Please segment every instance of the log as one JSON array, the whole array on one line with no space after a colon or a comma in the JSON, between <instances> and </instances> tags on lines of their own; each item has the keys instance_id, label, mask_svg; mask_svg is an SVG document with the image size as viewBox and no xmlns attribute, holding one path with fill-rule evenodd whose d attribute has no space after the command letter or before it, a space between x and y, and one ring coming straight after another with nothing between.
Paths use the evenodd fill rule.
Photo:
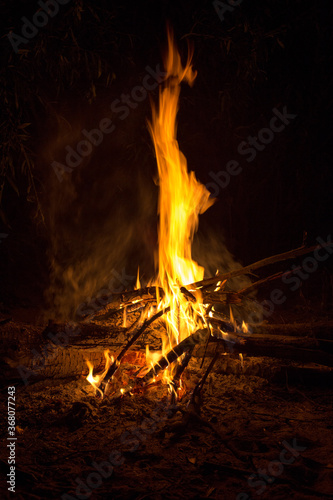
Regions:
<instances>
[{"instance_id":1,"label":"log","mask_svg":"<svg viewBox=\"0 0 333 500\"><path fill-rule=\"evenodd\" d=\"M3 364L2 381L11 380L23 381L25 383L43 379L74 377L80 377L87 367L86 360L91 361L96 367L104 363L104 350L111 347L119 351L127 339L124 328L112 328L91 323L91 324L79 323L72 330L68 324L52 324L45 328L11 322L0 330L0 359Z\"/></svg>"},{"instance_id":2,"label":"log","mask_svg":"<svg viewBox=\"0 0 333 500\"><path fill-rule=\"evenodd\" d=\"M91 361L96 369L104 367L104 350L109 348L114 356L123 349L130 337L125 328L113 328L92 323L79 323L74 330L78 335L67 336L67 344L62 347L51 341L50 336L55 342L59 333L59 339L64 339L63 334L70 330L67 324L53 324L44 329L27 325L10 322L1 326L0 335L0 359L3 364L2 377L3 384L12 380L29 383L34 381L47 379L50 381L69 377L80 378L87 370L86 360ZM325 367L333 367L333 355L319 348L322 340L299 335L310 330L308 324L294 324L292 325L268 325L259 327L256 333L246 336L232 333L230 338L235 342L225 342L226 347L232 355L239 353L255 358L267 357L283 360L292 360L301 363L317 363ZM132 347L136 351L144 352L146 342L153 349L160 349L160 340L157 334L150 331ZM193 355L197 357L199 369L206 345L200 345L195 347ZM211 338L211 342L206 355L212 358L217 339ZM311 326L319 331L333 323L322 321ZM296 332L295 336L291 336L291 332ZM280 330L283 335L276 333Z\"/></svg>"},{"instance_id":3,"label":"log","mask_svg":"<svg viewBox=\"0 0 333 500\"><path fill-rule=\"evenodd\" d=\"M235 354L245 354L252 357L268 357L283 360L290 360L305 363L313 362L328 367L333 367L333 354L327 352L319 348L317 339L307 337L283 336L264 334L251 334L247 337L242 336L234 333L230 333L227 338L222 339L225 345L226 353ZM203 356L205 348L201 347L195 355ZM220 340L214 337L211 341L212 345ZM210 350L207 355L212 355Z\"/></svg>"},{"instance_id":4,"label":"log","mask_svg":"<svg viewBox=\"0 0 333 500\"><path fill-rule=\"evenodd\" d=\"M255 376L266 379L273 383L285 385L288 384L306 384L332 387L333 381L333 368L316 364L311 362L308 363L277 359L270 357L260 357L244 356L242 361L237 354L232 354L228 356L220 356L214 368L214 377L220 375L230 375L238 377L244 377ZM214 392L214 382L210 391ZM242 384L246 383L243 378Z\"/></svg>"},{"instance_id":5,"label":"log","mask_svg":"<svg viewBox=\"0 0 333 500\"><path fill-rule=\"evenodd\" d=\"M333 326L333 319L329 319L320 321L301 323L279 324L271 324L265 323L261 325L257 325L254 323L247 324L254 329L255 329L256 333L260 333L264 334L268 332L274 334L287 333L290 335L302 335L306 332L310 332L313 334L322 334L326 332L332 337L331 333Z\"/></svg>"}]
</instances>

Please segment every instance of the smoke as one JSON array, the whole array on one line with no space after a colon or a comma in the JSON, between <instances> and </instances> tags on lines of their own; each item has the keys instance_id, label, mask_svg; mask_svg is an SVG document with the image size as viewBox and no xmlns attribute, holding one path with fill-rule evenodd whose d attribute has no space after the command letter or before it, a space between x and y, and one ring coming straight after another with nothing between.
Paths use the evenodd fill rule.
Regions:
<instances>
[{"instance_id":1,"label":"smoke","mask_svg":"<svg viewBox=\"0 0 333 500\"><path fill-rule=\"evenodd\" d=\"M133 288L138 267L140 267L141 285L145 284L155 275L154 260L157 249L157 206L158 190L153 180L156 165L154 156L145 126L145 111L139 116L134 113L118 127L97 146L72 170L63 172L61 183L52 166L53 161L66 165L68 146L76 150L78 144L83 138L82 129L92 130L100 118L75 110L76 119L72 118L71 109L61 113L55 113L55 123L52 134L42 140L39 154L40 168L43 173L44 196L41 200L48 236L49 286L45 293L48 306L47 315L62 321L74 318L76 309L83 303L88 302L102 289L108 288L111 278L116 290ZM195 234L192 256L204 268L206 277L215 275L216 271L225 272L241 267L226 248L222 235L217 235L215 230L201 227L199 219L199 233ZM229 281L227 285L229 289L239 290L251 282L247 276L240 276ZM126 279L126 285L114 276L125 275L134 279ZM255 307L253 300L249 304L249 309ZM242 319L246 316L246 311L242 310Z\"/></svg>"},{"instance_id":2,"label":"smoke","mask_svg":"<svg viewBox=\"0 0 333 500\"><path fill-rule=\"evenodd\" d=\"M241 269L242 265L238 262L227 248L222 233L209 227L200 228L194 239L192 250L193 257L205 270L205 279L215 275L217 271L220 273L225 273L236 270ZM254 312L259 315L262 308L256 301L256 292L252 291L244 301L243 299L241 305L233 304L232 309L234 317L240 321L246 321ZM224 289L228 291L238 291L246 287L251 284L251 280L246 274L231 278L227 282ZM229 305L214 307L229 316Z\"/></svg>"},{"instance_id":3,"label":"smoke","mask_svg":"<svg viewBox=\"0 0 333 500\"><path fill-rule=\"evenodd\" d=\"M115 276L125 274L134 278L126 280L129 289L134 286L138 266L147 276L153 272L154 232L151 228L156 225L156 188L150 176L150 164L139 164L140 154L137 160L133 159L133 155L126 155L125 135L130 142L133 131L133 120L128 120L110 136L105 137L103 141L71 171L62 172L61 182L51 164L56 160L60 164L67 166L66 157L69 145L75 152L78 142L83 139L82 128L92 129L94 123L98 120L80 116L70 124L65 118L57 116L57 125L55 133L43 142L39 155L44 174L45 195L42 200L42 204L49 242L48 257L50 269L50 283L46 293L48 307L47 316L65 320L73 317L78 306L93 297L113 279L115 289L125 285L115 280Z\"/></svg>"}]
</instances>

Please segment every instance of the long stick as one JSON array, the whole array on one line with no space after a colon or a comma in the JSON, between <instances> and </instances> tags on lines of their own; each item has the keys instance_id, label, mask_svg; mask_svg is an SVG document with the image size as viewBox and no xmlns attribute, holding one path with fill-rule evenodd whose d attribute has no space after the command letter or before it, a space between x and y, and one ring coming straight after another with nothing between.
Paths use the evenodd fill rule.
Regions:
<instances>
[{"instance_id":1,"label":"long stick","mask_svg":"<svg viewBox=\"0 0 333 500\"><path fill-rule=\"evenodd\" d=\"M178 387L179 389L180 378L182 374L188 365L189 362L192 356L194 348L194 346L188 351L187 351L182 360L180 364L178 364L175 375L174 376L170 385L171 385L172 389L171 396L171 404L176 404L178 396L177 391Z\"/></svg>"},{"instance_id":2,"label":"long stick","mask_svg":"<svg viewBox=\"0 0 333 500\"><path fill-rule=\"evenodd\" d=\"M286 260L294 259L295 258L315 251L325 247L329 247L333 246L333 242L329 242L329 243L321 245L316 245L307 248L303 246L296 249L272 256L273 257L266 258L251 264L245 267L227 273L215 275L216 276L185 286L190 290L208 286L209 285L214 284L219 281L221 281L245 274L248 274L257 269L264 267L268 265Z\"/></svg>"},{"instance_id":3,"label":"long stick","mask_svg":"<svg viewBox=\"0 0 333 500\"><path fill-rule=\"evenodd\" d=\"M267 282L275 280L281 277L285 274L285 275L292 274L293 271L283 271L274 274L262 279L255 282L237 292L237 294L242 295L248 294L250 292L259 287L263 284L267 283Z\"/></svg>"},{"instance_id":4,"label":"long stick","mask_svg":"<svg viewBox=\"0 0 333 500\"><path fill-rule=\"evenodd\" d=\"M214 365L220 354L219 349L217 348L213 357L204 375L194 389L192 394L191 401L194 401L196 394L201 391L206 380L208 375L212 369Z\"/></svg>"}]
</instances>

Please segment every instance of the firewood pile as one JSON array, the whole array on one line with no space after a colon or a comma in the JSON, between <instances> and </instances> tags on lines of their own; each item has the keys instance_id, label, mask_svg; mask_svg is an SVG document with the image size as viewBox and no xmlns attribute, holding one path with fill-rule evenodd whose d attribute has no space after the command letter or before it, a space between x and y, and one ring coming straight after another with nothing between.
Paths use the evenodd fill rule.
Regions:
<instances>
[{"instance_id":1,"label":"firewood pile","mask_svg":"<svg viewBox=\"0 0 333 500\"><path fill-rule=\"evenodd\" d=\"M157 309L164 291L151 286L114 295L112 301L94 314L67 324L50 323L46 328L15 323L8 318L1 320L3 385L16 385L20 404L17 430L21 449L18 471L20 498L30 498L26 488L35 489L32 498L58 498L67 493L77 495L77 476L82 483L95 471L90 464L106 462L105 450L121 449L121 465L116 465L111 480L102 481L96 495L107 495L110 490L115 498L132 498L135 492L151 491L154 498L159 498L159 491L167 492L168 498L188 498L189 493L206 498L227 494L231 498L260 491L251 477L258 474L258 466L276 460L283 449L281 443L296 444L302 450L295 463L285 468L281 476L270 476L268 482L261 481L264 498L273 498L273 493L300 498L330 497L329 463L326 458L331 445L326 424L329 420L327 400L333 377L333 360L330 351L332 320L316 318L312 325L305 320L280 324L247 324L248 331L238 318L229 318L229 307L246 307L255 300L250 292L266 284L276 283L283 271L254 280L253 271L316 251L317 247L302 247L180 289L190 304L198 287L206 309L205 324L198 325L198 330L147 366L145 345L160 351L160 338L168 308ZM250 273L253 283L240 290L225 287L232 277ZM87 381L87 359L98 374L104 374L95 390ZM160 377L169 365L177 365L168 384L161 383ZM179 484L177 496L172 490L179 470L189 479ZM104 351L109 351L115 357L106 369ZM307 482L297 480L297 471L308 476ZM309 383L306 395L296 388ZM141 313L149 308L152 312L149 318ZM313 436L314 426L318 429L318 439ZM124 327L124 312L128 323ZM49 480L45 481L45 466ZM270 430L267 438L265 428Z\"/></svg>"},{"instance_id":2,"label":"firewood pile","mask_svg":"<svg viewBox=\"0 0 333 500\"><path fill-rule=\"evenodd\" d=\"M266 284L275 281L283 275L282 271L253 282L242 290L231 290L226 285L232 278L245 274L252 274L255 270L313 252L318 246L310 248L303 247L268 258L248 266L201 281L181 288L182 295L191 303L194 299L195 290L199 289L205 309L204 319L193 334L171 348L148 366L144 351L147 345L154 351L160 352L161 346L160 334L164 327L162 318L168 311L168 306L158 310L158 302L163 296L163 290L152 286L113 295L111 302L97 312L67 325L51 322L42 333L30 331L28 336L12 332L8 339L3 338L3 349L4 375L9 379L20 378L27 382L49 378L75 377L87 372L87 360L91 363L97 373L103 372L104 376L97 385L100 397L107 393L110 398L124 397L125 393L141 391L153 384L168 366L175 363L174 378L168 386L174 387L173 395L180 389L182 376L192 356L201 358L202 364L205 358L225 363L239 362L242 356L277 358L296 362L317 363L321 370L329 371L333 364L332 355L324 349L329 339L320 340L321 332L332 326L328 320L317 321L312 327L313 336L306 335L309 324L301 322L281 325L246 324L237 318L230 318L229 308L237 304L238 310L256 303L250 292ZM136 360L132 364L137 368L132 370L124 386L119 375L125 365L131 365L131 358ZM114 357L107 367L104 354L107 350ZM125 312L127 320L126 327L119 324ZM144 314L149 308L151 312L150 317Z\"/></svg>"},{"instance_id":3,"label":"firewood pile","mask_svg":"<svg viewBox=\"0 0 333 500\"><path fill-rule=\"evenodd\" d=\"M274 256L240 269L223 274L218 274L214 277L180 288L183 295L190 303L196 301L193 291L200 290L202 301L206 309L205 324L200 325L197 331L172 348L157 361L143 377L137 376L129 381L125 388L119 388L112 397L120 397L128 392L151 384L164 369L181 358L170 386L174 388L172 395L173 401L178 389L181 375L187 366L195 347L202 344L207 348L209 342L213 340L216 345L216 350L211 364L196 389L202 386L214 363L222 353L230 352L247 353L255 352L256 345L260 347L260 335L254 338L245 323L241 324L236 320L214 310L214 306L220 305L241 304L247 300L249 292L268 282L281 277L283 273L277 273L253 283L242 290L227 291L223 288L231 278L244 274L249 274L256 270L271 264L294 258L315 251L318 247L307 248L302 247L295 250ZM135 331L123 348L107 369L100 384L99 391L102 396L107 391L108 385L120 365L123 358L127 352L146 330L157 320L170 311L170 305L158 311L158 300L163 297L164 291L155 287L146 288L128 292L120 295L99 312L85 319L88 321L94 320L98 321L105 320L121 310L131 312L155 308L152 316L140 324L140 317L129 327L129 331ZM297 342L293 338L273 339L266 336L264 340L268 341L268 347L276 354L276 350L284 344L284 351L289 351L289 357L297 357L297 354L304 358L304 348L298 354L296 350L302 347L310 348L309 358L313 361L323 360L323 355L315 352L316 342L311 340L307 343L302 338ZM328 364L333 363L333 355L327 358Z\"/></svg>"}]
</instances>

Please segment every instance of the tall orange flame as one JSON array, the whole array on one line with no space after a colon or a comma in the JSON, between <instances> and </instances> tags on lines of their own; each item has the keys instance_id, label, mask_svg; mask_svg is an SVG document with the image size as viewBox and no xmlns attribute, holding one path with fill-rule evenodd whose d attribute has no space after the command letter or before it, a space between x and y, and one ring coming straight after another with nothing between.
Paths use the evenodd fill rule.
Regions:
<instances>
[{"instance_id":1,"label":"tall orange flame","mask_svg":"<svg viewBox=\"0 0 333 500\"><path fill-rule=\"evenodd\" d=\"M170 312L164 316L167 324L167 336L163 340L162 353L151 353L147 350L146 361L148 366L153 365L161 355L198 329L204 321L204 310L199 289L193 292L194 301L190 302L182 292L181 287L203 279L204 269L192 260L191 249L194 235L198 227L199 215L212 205L209 191L196 178L194 172L188 172L186 159L180 150L177 140L177 129L176 120L178 109L181 81L187 82L191 86L197 76L191 65L193 53L190 49L186 65L183 67L180 55L174 43L172 31L168 29L168 50L165 66L167 72L164 87L160 90L158 110L152 106L152 121L149 126L155 149L158 169L159 197L159 230L158 239L159 245L157 258L158 274L156 282L156 296L159 297L158 287L163 287L164 297L158 303L158 308L170 307ZM99 377L93 377L91 365L88 379L95 387L105 376L106 371ZM163 374L165 380L170 381L171 373L166 369ZM140 284L138 274L137 289Z\"/></svg>"},{"instance_id":2,"label":"tall orange flame","mask_svg":"<svg viewBox=\"0 0 333 500\"><path fill-rule=\"evenodd\" d=\"M192 67L192 53L190 49L186 65L183 67L180 55L174 43L172 31L168 29L168 50L165 66L167 73L164 88L160 90L158 111L153 105L152 112L152 121L149 128L154 144L158 169L159 197L159 225L158 274L157 284L162 287L165 293L163 305L171 305L171 312L167 315L168 327L168 348L179 342L198 328L198 316L201 316L201 307L196 296L197 302L194 306L189 304L180 291L180 287L203 279L204 269L191 259L191 249L193 238L198 226L199 215L212 205L209 191L196 178L194 172L188 172L186 159L180 150L177 139L177 131L176 116L177 116L181 82L185 81L192 85L196 77L196 73Z\"/></svg>"},{"instance_id":3,"label":"tall orange flame","mask_svg":"<svg viewBox=\"0 0 333 500\"><path fill-rule=\"evenodd\" d=\"M192 53L190 53L185 68L182 65L180 56L174 44L172 34L169 30L168 37L168 54L165 66L167 71L165 88L160 92L158 113L154 106L152 110L152 122L149 126L154 143L156 154L159 178L159 253L158 257L159 273L159 282L164 288L169 289L176 283L187 284L200 280L203 275L203 270L191 258L191 246L194 234L198 225L198 215L204 212L212 203L209 191L196 178L194 172L188 172L186 159L180 150L176 137L177 130L176 123L180 90L180 84L183 80L192 85L196 77L191 65Z\"/></svg>"}]
</instances>

